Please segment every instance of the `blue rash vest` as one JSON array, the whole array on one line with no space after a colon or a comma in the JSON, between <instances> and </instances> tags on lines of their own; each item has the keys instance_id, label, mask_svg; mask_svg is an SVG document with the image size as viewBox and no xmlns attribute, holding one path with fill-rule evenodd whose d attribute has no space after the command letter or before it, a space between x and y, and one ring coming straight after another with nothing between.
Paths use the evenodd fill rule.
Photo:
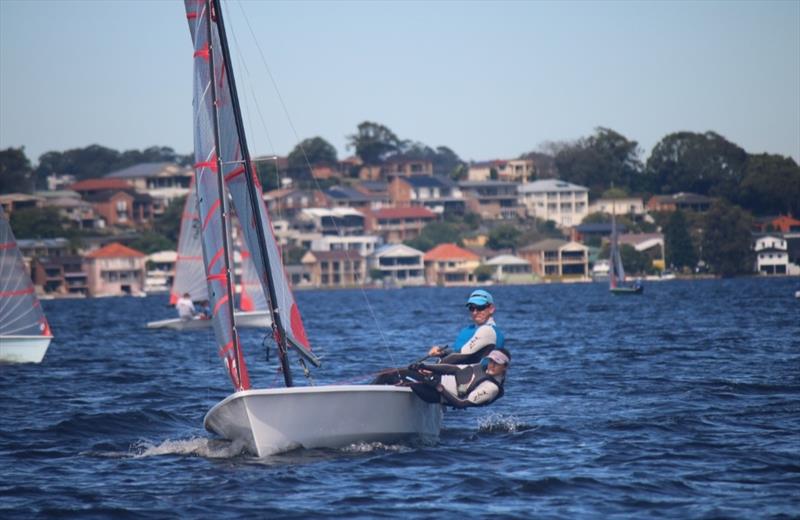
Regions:
<instances>
[{"instance_id":1,"label":"blue rash vest","mask_svg":"<svg viewBox=\"0 0 800 520\"><path fill-rule=\"evenodd\" d=\"M504 347L504 335L497 326L493 318L489 318L486 323L480 326L473 324L463 328L459 333L453 345L453 349L457 352L444 358L441 362L467 364L476 363L489 352L495 348L500 348Z\"/></svg>"}]
</instances>

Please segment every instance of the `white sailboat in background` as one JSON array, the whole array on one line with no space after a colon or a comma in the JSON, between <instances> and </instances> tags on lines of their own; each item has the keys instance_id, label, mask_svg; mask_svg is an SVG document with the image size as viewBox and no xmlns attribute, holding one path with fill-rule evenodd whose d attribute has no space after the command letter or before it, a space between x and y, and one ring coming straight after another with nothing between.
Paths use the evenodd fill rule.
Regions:
<instances>
[{"instance_id":1,"label":"white sailboat in background","mask_svg":"<svg viewBox=\"0 0 800 520\"><path fill-rule=\"evenodd\" d=\"M640 280L630 283L626 281L625 273L620 250L618 243L618 237L615 216L612 211L612 231L610 247L609 270L609 289L611 293L616 295L637 294L642 294L644 289Z\"/></svg>"},{"instance_id":2,"label":"white sailboat in background","mask_svg":"<svg viewBox=\"0 0 800 520\"><path fill-rule=\"evenodd\" d=\"M202 248L200 236L201 223L197 213L197 201L195 185L192 180L185 202L180 227L174 280L170 292L170 305L174 305L183 294L189 294L193 302L197 303L209 300L202 255ZM255 295L253 291L247 289L258 283L249 253L241 249L243 275L241 280L240 309L236 311L240 327L267 327L271 324L266 300L263 296ZM198 316L197 319L187 320L176 318L155 321L147 323L147 328L155 329L166 328L177 330L197 330L211 327L211 321Z\"/></svg>"},{"instance_id":3,"label":"white sailboat in background","mask_svg":"<svg viewBox=\"0 0 800 520\"><path fill-rule=\"evenodd\" d=\"M319 367L319 360L312 352L298 307L289 286L256 175L248 151L219 0L184 0L194 48L194 107L195 173L203 250L216 342L236 391L208 411L204 422L207 429L227 439L239 441L252 453L262 456L298 448L339 447L355 442L392 442L419 437L430 440L439 437L443 407L424 402L405 387L366 385L343 385L294 387L290 363L290 349L297 353L299 362L307 372L306 361ZM230 260L228 192L241 224L244 242L256 268L262 293L267 296L285 388L252 389L234 317L233 288Z\"/></svg>"},{"instance_id":4,"label":"white sailboat in background","mask_svg":"<svg viewBox=\"0 0 800 520\"><path fill-rule=\"evenodd\" d=\"M30 278L25 268L24 261L18 248L8 220L0 206L0 363L41 363L53 337Z\"/></svg>"}]
</instances>

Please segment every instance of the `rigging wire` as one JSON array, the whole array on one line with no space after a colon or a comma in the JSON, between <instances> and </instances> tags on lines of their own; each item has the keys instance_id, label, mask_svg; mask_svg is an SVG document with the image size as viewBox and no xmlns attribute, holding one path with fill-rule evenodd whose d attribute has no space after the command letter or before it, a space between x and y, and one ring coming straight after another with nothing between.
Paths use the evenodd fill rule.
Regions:
<instances>
[{"instance_id":1,"label":"rigging wire","mask_svg":"<svg viewBox=\"0 0 800 520\"><path fill-rule=\"evenodd\" d=\"M306 166L310 172L312 171L310 161L300 138L276 80L268 64L263 50L252 28L241 1L237 3L260 56L262 64L266 71L289 126L301 152ZM363 277L360 281L359 288L368 311L381 339L381 343L393 366L397 366L392 351L388 345L388 341L382 328L379 323L373 307L364 288L365 281ZM266 132L266 125L258 104L256 103L260 120ZM318 191L322 191L318 180L312 173L312 178ZM338 236L343 236L335 219L332 220ZM350 249L344 249L348 261L352 261L350 255ZM234 40L239 48L238 42L234 35ZM276 156L276 176L278 168ZM241 63L246 62L242 58Z\"/></svg>"}]
</instances>

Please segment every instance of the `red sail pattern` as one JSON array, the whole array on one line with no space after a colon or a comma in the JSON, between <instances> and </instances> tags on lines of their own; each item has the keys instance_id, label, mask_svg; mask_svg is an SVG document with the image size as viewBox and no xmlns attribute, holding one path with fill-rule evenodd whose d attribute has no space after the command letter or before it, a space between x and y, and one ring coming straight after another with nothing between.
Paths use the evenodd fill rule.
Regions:
<instances>
[{"instance_id":1,"label":"red sail pattern","mask_svg":"<svg viewBox=\"0 0 800 520\"><path fill-rule=\"evenodd\" d=\"M239 307L241 311L264 311L268 310L268 306L266 297L260 283L256 267L253 262L252 256L243 245L240 248L242 273L240 282L241 286L240 302Z\"/></svg>"},{"instance_id":2,"label":"red sail pattern","mask_svg":"<svg viewBox=\"0 0 800 520\"><path fill-rule=\"evenodd\" d=\"M230 108L228 88L217 90L216 104L213 98L211 82L212 78L210 67L212 62L202 51L209 48L207 5L203 0L186 0L185 5L194 48L194 133L195 181L197 200L197 211L203 224L200 231L209 299L212 311L212 321L219 352L225 363L236 390L248 389L250 385L243 357L233 346L238 345L231 308L227 303L228 294L227 271L232 262L224 254L227 228L223 227L222 220L226 206L218 184L218 175L216 157L226 157L216 151L214 118L216 109L219 117L219 137L222 149L229 149L231 140L236 140L235 130L224 115ZM216 28L212 27L212 39L210 47L214 50L213 62L216 70L214 81L226 86L225 76L220 74L219 38Z\"/></svg>"},{"instance_id":3,"label":"red sail pattern","mask_svg":"<svg viewBox=\"0 0 800 520\"><path fill-rule=\"evenodd\" d=\"M18 248L9 223L0 206L0 336L52 336L49 326L36 296L32 282L25 268L24 261Z\"/></svg>"},{"instance_id":4,"label":"red sail pattern","mask_svg":"<svg viewBox=\"0 0 800 520\"><path fill-rule=\"evenodd\" d=\"M217 109L220 148L218 152L222 167L222 173L240 221L244 243L256 267L269 265L269 275L263 267L256 270L264 294L269 294L269 277L275 292L275 301L272 306L281 318L287 341L312 362L319 363L311 353L311 349L299 311L295 313L296 303L281 261L282 257L263 198L262 190L253 170L253 179L256 185L257 201L253 201L248 192L246 175L241 175L240 170L244 166L235 114L231 96L231 87L224 74L226 66L224 61L217 24L213 22L211 49L216 74L215 79L218 86ZM195 45L195 52L205 48L205 17L198 15L194 17L191 13L205 12L206 6L202 0L184 0ZM198 84L196 72L195 96L207 95L210 88L207 83ZM196 69L203 69L206 75L201 79L208 81L208 62L201 58L195 58ZM198 162L205 161L212 156L213 140L211 148L200 148L208 154L202 157L197 154L197 142L195 149ZM196 118L196 128L212 121L204 115ZM263 257L260 240L263 236L268 263Z\"/></svg>"},{"instance_id":5,"label":"red sail pattern","mask_svg":"<svg viewBox=\"0 0 800 520\"><path fill-rule=\"evenodd\" d=\"M175 271L175 276L170 295L170 304L174 305L182 295L188 293L193 301L197 302L208 300L208 291L205 279L205 270L203 262L202 253L200 221L197 206L197 199L194 178L191 183L184 207L181 222Z\"/></svg>"}]
</instances>

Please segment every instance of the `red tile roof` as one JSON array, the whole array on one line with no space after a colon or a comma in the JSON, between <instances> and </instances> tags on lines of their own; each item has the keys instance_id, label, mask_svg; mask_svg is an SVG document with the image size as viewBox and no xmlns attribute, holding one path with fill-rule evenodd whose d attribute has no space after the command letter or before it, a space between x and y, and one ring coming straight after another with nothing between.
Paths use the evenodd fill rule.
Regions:
<instances>
[{"instance_id":1,"label":"red tile roof","mask_svg":"<svg viewBox=\"0 0 800 520\"><path fill-rule=\"evenodd\" d=\"M481 258L474 253L458 246L452 243L445 243L435 247L426 253L423 258L424 261L449 260L478 260Z\"/></svg>"},{"instance_id":2,"label":"red tile roof","mask_svg":"<svg viewBox=\"0 0 800 520\"><path fill-rule=\"evenodd\" d=\"M782 215L772 220L770 223L775 229L779 230L784 233L787 233L794 230L792 228L800 227L800 220L795 219L789 216Z\"/></svg>"},{"instance_id":3,"label":"red tile roof","mask_svg":"<svg viewBox=\"0 0 800 520\"><path fill-rule=\"evenodd\" d=\"M145 257L146 255L141 252L123 245L117 242L113 242L103 247L86 255L87 258L102 258L125 257Z\"/></svg>"},{"instance_id":4,"label":"red tile roof","mask_svg":"<svg viewBox=\"0 0 800 520\"><path fill-rule=\"evenodd\" d=\"M109 179L104 178L102 179L88 179L80 181L69 186L68 189L75 191L88 191L111 190L117 190L131 188L132 186L127 180L111 178Z\"/></svg>"},{"instance_id":5,"label":"red tile roof","mask_svg":"<svg viewBox=\"0 0 800 520\"><path fill-rule=\"evenodd\" d=\"M400 207L398 208L381 208L372 212L373 216L378 219L415 218L436 218L437 214L423 207Z\"/></svg>"}]
</instances>

